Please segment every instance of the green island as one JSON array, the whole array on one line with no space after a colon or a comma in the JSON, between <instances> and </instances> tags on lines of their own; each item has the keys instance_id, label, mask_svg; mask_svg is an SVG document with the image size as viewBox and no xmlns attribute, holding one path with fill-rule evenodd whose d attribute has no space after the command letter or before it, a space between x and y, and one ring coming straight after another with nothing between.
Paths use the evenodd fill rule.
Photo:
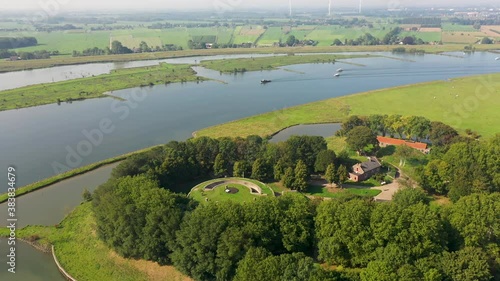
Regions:
<instances>
[{"instance_id":1,"label":"green island","mask_svg":"<svg viewBox=\"0 0 500 281\"><path fill-rule=\"evenodd\" d=\"M178 65L160 64L162 65L125 69L113 70L110 74L106 74L97 76L46 84L33 85L0 92L0 110L5 110L36 106L61 102L70 102L84 99L106 97L106 93L111 91L136 87L142 87L179 82L198 81L206 80L205 78L197 76L195 72L191 69L189 65Z\"/></svg>"},{"instance_id":2,"label":"green island","mask_svg":"<svg viewBox=\"0 0 500 281\"><path fill-rule=\"evenodd\" d=\"M341 59L376 57L378 57L373 55L336 55L314 54L308 55L293 55L269 57L247 58L237 59L204 61L200 63L201 66L225 73L229 73L262 70L272 70L283 66L308 63L335 63L336 60Z\"/></svg>"}]
</instances>

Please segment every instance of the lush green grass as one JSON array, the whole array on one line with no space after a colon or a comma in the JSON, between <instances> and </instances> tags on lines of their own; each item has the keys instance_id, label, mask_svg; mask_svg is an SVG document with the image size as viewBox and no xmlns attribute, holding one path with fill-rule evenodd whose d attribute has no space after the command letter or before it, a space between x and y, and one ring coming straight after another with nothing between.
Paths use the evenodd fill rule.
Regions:
<instances>
[{"instance_id":1,"label":"lush green grass","mask_svg":"<svg viewBox=\"0 0 500 281\"><path fill-rule=\"evenodd\" d=\"M472 25L462 25L450 23L443 23L442 26L442 30L445 31L459 31L470 32L479 31L476 29L474 29Z\"/></svg>"},{"instance_id":2,"label":"lush green grass","mask_svg":"<svg viewBox=\"0 0 500 281\"><path fill-rule=\"evenodd\" d=\"M248 58L224 60L203 61L200 65L218 71L229 73L234 72L236 68L239 70L244 69L247 71L268 70L275 69L282 66L307 63L316 63L333 62L337 59L341 59L361 57L367 57L367 55L336 55L323 54L319 55L312 55L302 56L298 55L286 56L262 57L256 58Z\"/></svg>"},{"instance_id":3,"label":"lush green grass","mask_svg":"<svg viewBox=\"0 0 500 281\"><path fill-rule=\"evenodd\" d=\"M105 92L135 87L186 81L206 80L204 78L196 76L194 71L187 65L176 65L162 64L157 66L153 66L136 68L113 70L112 73L98 76L46 84L41 84L3 91L0 92L0 110L6 110L55 103L59 100L64 101L68 99L77 100L91 98L104 97Z\"/></svg>"},{"instance_id":4,"label":"lush green grass","mask_svg":"<svg viewBox=\"0 0 500 281\"><path fill-rule=\"evenodd\" d=\"M225 191L225 185L219 186L214 189L210 191L204 190L206 186L212 183L227 180L236 180L245 181L253 183L257 185L261 188L263 193L267 196L273 196L274 194L271 188L265 184L258 181L248 179L244 178L223 178L219 179L216 179L204 182L196 186L191 190L190 195L192 198L202 203L207 202L205 198L208 198L209 202L216 201L222 201L229 200L237 202L250 202L259 198L263 195L257 195L251 194L249 188L243 185L239 184L232 183L228 183L227 186L236 188L240 191L235 194L227 194Z\"/></svg>"},{"instance_id":5,"label":"lush green grass","mask_svg":"<svg viewBox=\"0 0 500 281\"><path fill-rule=\"evenodd\" d=\"M447 81L437 81L379 90L320 101L255 116L204 129L196 132L196 136L209 136L213 137L232 136L245 136L255 134L267 136L284 128L297 124L338 122L351 115L392 114L423 116L435 121L441 121L452 126L462 132L469 128L486 137L500 132L498 104L500 104L500 73L454 79Z\"/></svg>"},{"instance_id":6,"label":"lush green grass","mask_svg":"<svg viewBox=\"0 0 500 281\"><path fill-rule=\"evenodd\" d=\"M66 271L76 279L80 281L87 281L99 280L103 281L126 280L134 281L149 280L190 280L172 267L168 266L161 267L154 263L138 260L129 260L120 257L108 248L96 235L96 224L92 212L90 203L85 203L78 207L56 227L50 227L30 226L17 231L18 237L26 239L34 235L38 235L41 239L36 242L45 245L54 244L56 255L60 263ZM5 236L8 234L5 228L0 230L0 236Z\"/></svg>"},{"instance_id":7,"label":"lush green grass","mask_svg":"<svg viewBox=\"0 0 500 281\"><path fill-rule=\"evenodd\" d=\"M424 32L410 31L400 32L400 37L403 38L407 36L414 36L421 39L425 42L437 42L441 41L441 32Z\"/></svg>"},{"instance_id":8,"label":"lush green grass","mask_svg":"<svg viewBox=\"0 0 500 281\"><path fill-rule=\"evenodd\" d=\"M125 159L130 156L148 151L155 147L152 147L111 158L95 163L82 167L75 169L69 171L43 180L16 189L16 196L18 197L23 195L34 191L51 185L61 181L67 179L83 174L101 167L109 164L124 160ZM2 193L4 194L0 194L0 203L7 201L8 197L7 193Z\"/></svg>"},{"instance_id":9,"label":"lush green grass","mask_svg":"<svg viewBox=\"0 0 500 281\"><path fill-rule=\"evenodd\" d=\"M338 192L330 192L327 188L319 186L312 186L311 184L305 194L307 195L328 198L341 198L354 195L364 197L374 197L381 193L381 191L368 188L345 188Z\"/></svg>"},{"instance_id":10,"label":"lush green grass","mask_svg":"<svg viewBox=\"0 0 500 281\"><path fill-rule=\"evenodd\" d=\"M259 45L266 45L270 44L271 45L276 42L278 42L281 40L285 41L287 39L282 39L284 35L281 27L269 27L265 32L258 42Z\"/></svg>"}]
</instances>

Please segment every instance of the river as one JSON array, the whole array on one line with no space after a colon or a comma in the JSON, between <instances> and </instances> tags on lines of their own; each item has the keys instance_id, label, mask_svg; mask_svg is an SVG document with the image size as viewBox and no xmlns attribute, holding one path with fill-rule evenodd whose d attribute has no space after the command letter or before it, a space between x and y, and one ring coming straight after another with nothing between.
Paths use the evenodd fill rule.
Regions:
<instances>
[{"instance_id":1,"label":"river","mask_svg":"<svg viewBox=\"0 0 500 281\"><path fill-rule=\"evenodd\" d=\"M274 56L271 54L240 54L236 55L222 55L210 56L188 57L153 60L148 60L125 62L101 63L94 63L53 67L47 68L0 73L0 91L10 89L31 85L45 83L57 82L100 75L109 73L113 70L119 69L150 66L157 65L163 62L175 64L194 64L202 60L215 60L237 58L260 57Z\"/></svg>"},{"instance_id":2,"label":"river","mask_svg":"<svg viewBox=\"0 0 500 281\"><path fill-rule=\"evenodd\" d=\"M438 55L412 56L401 56L414 62L385 58L364 58L350 59L334 64L308 64L288 66L281 70L252 72L236 75L224 74L199 67L195 68L199 75L224 81L228 84L213 81L197 83L172 84L116 91L112 94L128 100L123 102L112 98L92 99L78 102L57 104L0 112L0 150L2 154L0 167L5 170L11 165L17 168L17 186L22 186L54 175L66 169L78 167L119 155L172 140L183 140L190 137L192 132L205 127L257 114L314 101L377 89L434 80L444 80L455 77L500 71L500 64L493 53L476 53L463 58ZM345 70L340 78L332 78L334 70L341 67ZM262 85L258 82L263 78L274 80L270 84ZM6 173L0 173L0 182L7 182ZM5 192L6 188L3 184L0 192Z\"/></svg>"}]
</instances>

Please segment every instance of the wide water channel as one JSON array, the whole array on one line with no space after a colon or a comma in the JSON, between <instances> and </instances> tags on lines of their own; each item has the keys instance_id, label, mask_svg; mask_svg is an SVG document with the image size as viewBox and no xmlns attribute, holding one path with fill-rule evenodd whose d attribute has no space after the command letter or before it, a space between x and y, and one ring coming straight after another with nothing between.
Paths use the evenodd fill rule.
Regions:
<instances>
[{"instance_id":1,"label":"wide water channel","mask_svg":"<svg viewBox=\"0 0 500 281\"><path fill-rule=\"evenodd\" d=\"M205 127L257 114L314 101L377 89L434 80L445 80L450 78L474 74L500 72L500 61L495 61L494 53L477 53L463 58L438 55L402 56L415 62L385 58L366 58L350 59L334 64L310 64L287 66L285 70L249 72L241 75L229 75L201 68L195 68L199 75L224 81L228 84L215 81L164 85L115 91L113 95L126 99L122 101L111 98L94 99L68 104L57 104L0 112L0 148L1 154L0 165L5 171L9 165L16 167L19 187L53 175L66 169L78 167L139 149L173 140L183 140L191 136L192 132ZM333 74L338 67L345 69L340 78L333 78ZM258 82L263 78L273 80L271 84L262 85ZM0 182L7 182L6 173L0 173ZM3 184L0 192L5 192L6 188ZM363 66L346 63L362 64Z\"/></svg>"}]
</instances>

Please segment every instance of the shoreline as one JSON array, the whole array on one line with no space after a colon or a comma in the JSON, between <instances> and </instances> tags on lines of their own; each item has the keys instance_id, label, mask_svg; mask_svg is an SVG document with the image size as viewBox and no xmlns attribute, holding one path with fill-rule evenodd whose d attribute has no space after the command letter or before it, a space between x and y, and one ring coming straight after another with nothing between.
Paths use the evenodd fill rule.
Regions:
<instances>
[{"instance_id":1,"label":"shoreline","mask_svg":"<svg viewBox=\"0 0 500 281\"><path fill-rule=\"evenodd\" d=\"M265 47L226 49L210 49L190 50L159 52L132 54L111 55L79 57L64 56L60 57L53 57L49 59L41 60L31 60L7 62L0 62L0 73L29 70L59 66L76 65L95 63L109 63L118 62L143 61L161 59L179 58L215 55L250 54L296 53L301 52L307 53L334 52L383 52L390 51L400 45L377 45L373 46L341 46L309 47ZM446 45L407 45L408 48L424 49L426 53L433 54L445 52L463 51L464 46L468 46L468 44L448 44ZM500 47L497 43L489 45L476 45L476 51L481 51L496 52Z\"/></svg>"}]
</instances>

